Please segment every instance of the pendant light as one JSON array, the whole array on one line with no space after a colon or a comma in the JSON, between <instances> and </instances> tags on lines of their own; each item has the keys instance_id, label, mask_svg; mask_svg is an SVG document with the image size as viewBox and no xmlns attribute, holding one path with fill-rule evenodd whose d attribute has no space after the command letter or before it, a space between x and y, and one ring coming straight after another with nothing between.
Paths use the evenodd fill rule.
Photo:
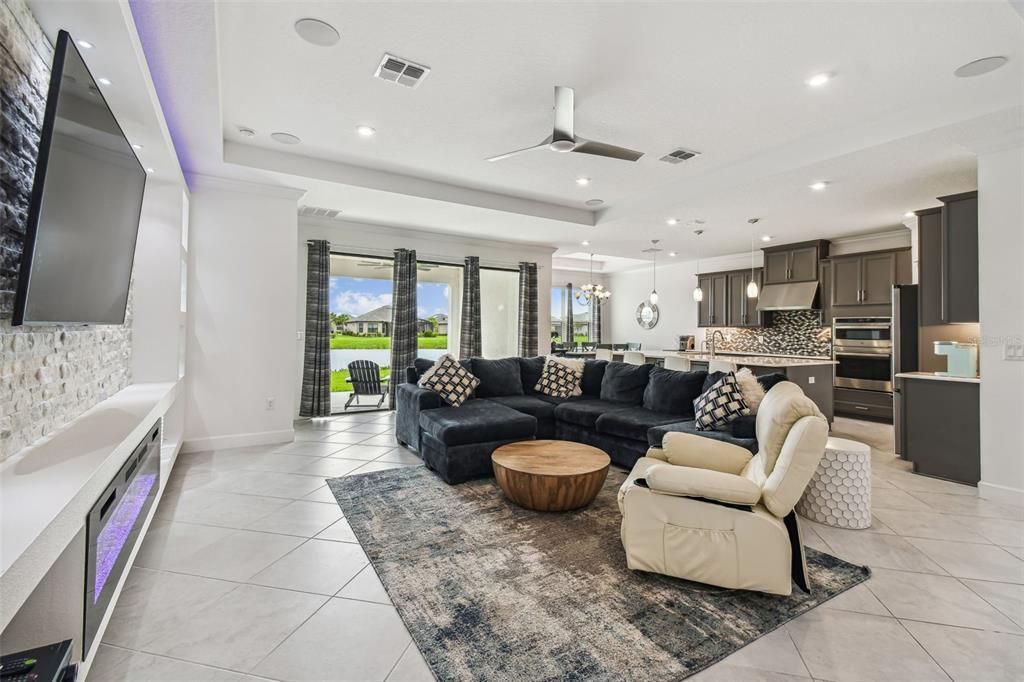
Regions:
<instances>
[{"instance_id":1,"label":"pendant light","mask_svg":"<svg viewBox=\"0 0 1024 682\"><path fill-rule=\"evenodd\" d=\"M698 277L696 286L693 291L693 300L696 302L701 302L704 296L703 291L700 286L699 276L700 266L700 261L699 238L703 233L703 229L698 229L694 231L696 237L697 267Z\"/></svg>"},{"instance_id":2,"label":"pendant light","mask_svg":"<svg viewBox=\"0 0 1024 682\"><path fill-rule=\"evenodd\" d=\"M759 290L754 275L754 246L753 231L754 227L759 220L758 218L753 218L748 220L748 222L751 226L750 236L751 254L751 275L749 283L747 284L746 291L748 298L758 298Z\"/></svg>"},{"instance_id":3,"label":"pendant light","mask_svg":"<svg viewBox=\"0 0 1024 682\"><path fill-rule=\"evenodd\" d=\"M652 291L648 299L651 305L657 305L659 298L659 296L656 290L656 254L662 250L657 246L660 240L655 239L651 241L652 247L643 251L645 253L650 253L652 256Z\"/></svg>"}]
</instances>

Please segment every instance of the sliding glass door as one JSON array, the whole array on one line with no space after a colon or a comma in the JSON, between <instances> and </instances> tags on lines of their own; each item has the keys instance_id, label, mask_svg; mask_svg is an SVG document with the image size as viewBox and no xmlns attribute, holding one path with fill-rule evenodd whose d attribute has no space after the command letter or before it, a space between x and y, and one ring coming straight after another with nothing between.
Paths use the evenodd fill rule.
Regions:
<instances>
[{"instance_id":1,"label":"sliding glass door","mask_svg":"<svg viewBox=\"0 0 1024 682\"><path fill-rule=\"evenodd\" d=\"M518 318L519 312L518 297L519 275L518 271L486 268L480 269L481 306L481 329L482 353L485 358L498 358L516 356L518 352Z\"/></svg>"}]
</instances>

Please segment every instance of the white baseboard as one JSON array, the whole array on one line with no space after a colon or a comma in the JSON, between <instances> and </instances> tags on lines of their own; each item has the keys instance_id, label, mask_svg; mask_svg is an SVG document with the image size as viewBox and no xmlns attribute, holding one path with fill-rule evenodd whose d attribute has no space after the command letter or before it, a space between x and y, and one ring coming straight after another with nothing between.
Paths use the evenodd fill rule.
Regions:
<instances>
[{"instance_id":1,"label":"white baseboard","mask_svg":"<svg viewBox=\"0 0 1024 682\"><path fill-rule=\"evenodd\" d=\"M1002 502L1019 506L1024 505L1024 490L1002 485L982 481L978 483L978 495L982 498L998 502Z\"/></svg>"},{"instance_id":2,"label":"white baseboard","mask_svg":"<svg viewBox=\"0 0 1024 682\"><path fill-rule=\"evenodd\" d=\"M183 441L181 452L186 453L216 450L292 442L294 438L294 430L289 428L284 430L235 434L192 439L187 438Z\"/></svg>"}]
</instances>

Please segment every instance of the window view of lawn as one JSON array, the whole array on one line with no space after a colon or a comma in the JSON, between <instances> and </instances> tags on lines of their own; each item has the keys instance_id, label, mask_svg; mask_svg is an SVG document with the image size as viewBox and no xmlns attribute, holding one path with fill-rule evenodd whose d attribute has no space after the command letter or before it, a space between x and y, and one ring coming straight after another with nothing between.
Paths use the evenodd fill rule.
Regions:
<instances>
[{"instance_id":1,"label":"window view of lawn","mask_svg":"<svg viewBox=\"0 0 1024 682\"><path fill-rule=\"evenodd\" d=\"M391 348L391 339L387 336L357 336L337 334L331 338L331 349L365 349L369 350L386 349ZM448 339L446 335L425 336L421 334L418 338L417 344L419 348L432 349L446 349Z\"/></svg>"}]
</instances>

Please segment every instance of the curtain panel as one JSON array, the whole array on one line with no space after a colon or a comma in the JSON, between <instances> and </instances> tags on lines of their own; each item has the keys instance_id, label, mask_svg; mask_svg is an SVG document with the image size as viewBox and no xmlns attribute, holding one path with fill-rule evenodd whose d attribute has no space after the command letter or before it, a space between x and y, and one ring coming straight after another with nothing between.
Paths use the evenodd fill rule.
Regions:
<instances>
[{"instance_id":1,"label":"curtain panel","mask_svg":"<svg viewBox=\"0 0 1024 682\"><path fill-rule=\"evenodd\" d=\"M598 344L602 343L601 327L602 325L602 304L601 299L595 297L591 301L591 320L590 339L594 344Z\"/></svg>"},{"instance_id":2,"label":"curtain panel","mask_svg":"<svg viewBox=\"0 0 1024 682\"><path fill-rule=\"evenodd\" d=\"M518 354L522 357L535 357L538 353L538 299L537 264L532 262L519 262L519 290L518 305L519 309L518 332Z\"/></svg>"},{"instance_id":3,"label":"curtain panel","mask_svg":"<svg viewBox=\"0 0 1024 682\"><path fill-rule=\"evenodd\" d=\"M465 260L463 275L463 292L461 316L461 327L459 353L460 360L472 357L481 357L482 352L480 281L479 258L475 256L467 256Z\"/></svg>"},{"instance_id":4,"label":"curtain panel","mask_svg":"<svg viewBox=\"0 0 1024 682\"><path fill-rule=\"evenodd\" d=\"M306 297L306 310L302 383L299 414L303 417L325 417L331 414L330 376L330 336L329 291L330 261L329 243L324 240L308 241Z\"/></svg>"},{"instance_id":5,"label":"curtain panel","mask_svg":"<svg viewBox=\"0 0 1024 682\"><path fill-rule=\"evenodd\" d=\"M415 250L398 249L394 251L390 373L389 390L389 407L395 409L395 392L401 377L404 377L405 369L413 365L417 352L417 260Z\"/></svg>"},{"instance_id":6,"label":"curtain panel","mask_svg":"<svg viewBox=\"0 0 1024 682\"><path fill-rule=\"evenodd\" d=\"M573 286L571 282L566 285L565 310L565 330L563 338L563 344L568 346L571 350L575 345L574 323L573 304Z\"/></svg>"}]
</instances>

